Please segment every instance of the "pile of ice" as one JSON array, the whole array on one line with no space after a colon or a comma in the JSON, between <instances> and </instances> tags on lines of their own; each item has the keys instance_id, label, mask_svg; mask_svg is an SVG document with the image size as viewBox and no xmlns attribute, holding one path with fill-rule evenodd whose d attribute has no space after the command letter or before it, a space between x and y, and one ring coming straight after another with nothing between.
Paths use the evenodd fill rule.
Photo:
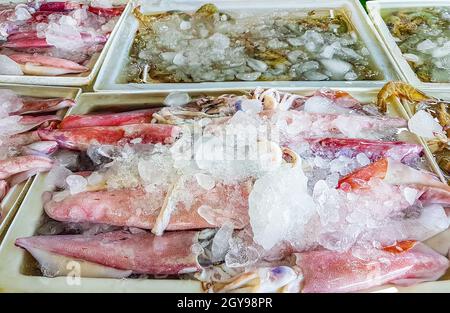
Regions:
<instances>
[{"instance_id":1,"label":"pile of ice","mask_svg":"<svg viewBox=\"0 0 450 313\"><path fill-rule=\"evenodd\" d=\"M417 206L416 201L420 194L418 190L412 188L389 185L378 179L372 179L369 183L370 191L346 192L336 189L323 180L316 181L312 192L307 189L307 177L301 168L286 166L257 180L251 193L249 203L250 222L255 242L268 251L284 243L296 250L302 250L318 246L322 246L330 250L345 251L357 243L379 246L392 244L398 240L411 239L424 240L448 228L450 222L442 206L434 205L423 208Z\"/></svg>"},{"instance_id":2,"label":"pile of ice","mask_svg":"<svg viewBox=\"0 0 450 313\"><path fill-rule=\"evenodd\" d=\"M282 12L259 13L257 18L251 15L234 12L225 14L219 13L208 19L196 15L172 14L151 23L151 36L146 35L143 29L143 39L148 42L144 48L139 47L138 53L133 57L129 72L130 77L134 76L139 67L134 66L134 61L141 65L146 64L156 68L156 72L169 73L171 82L230 81L234 80L253 81L260 79L269 80L367 80L376 79L379 73L372 67L369 52L354 31L342 32L338 31L339 25L333 24L328 17L321 17L325 25L329 22L329 29L314 27L307 28L299 22L291 23L292 19L303 20L304 16L297 12L292 12L292 17ZM344 20L336 23L345 24Z\"/></svg>"}]
</instances>

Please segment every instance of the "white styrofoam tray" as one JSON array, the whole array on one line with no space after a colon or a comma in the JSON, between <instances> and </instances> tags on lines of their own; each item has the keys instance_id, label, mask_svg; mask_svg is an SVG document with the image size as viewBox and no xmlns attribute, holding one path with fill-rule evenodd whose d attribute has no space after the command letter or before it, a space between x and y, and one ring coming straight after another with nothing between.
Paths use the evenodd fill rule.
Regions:
<instances>
[{"instance_id":1,"label":"white styrofoam tray","mask_svg":"<svg viewBox=\"0 0 450 313\"><path fill-rule=\"evenodd\" d=\"M68 86L77 86L75 87L87 86L93 84L95 78L105 58L107 52L111 44L124 17L123 13L111 33L109 38L101 52L94 54L93 58L89 62L88 67L92 69L88 72L77 74L70 74L58 76L43 76L21 75L23 76L15 75L0 75L0 83L24 84L37 85ZM0 0L0 4L5 3L20 3L27 2L24 0ZM128 0L114 0L113 3L118 4L124 4L128 3ZM54 0L57 1L65 1L63 0Z\"/></svg>"},{"instance_id":2,"label":"white styrofoam tray","mask_svg":"<svg viewBox=\"0 0 450 313\"><path fill-rule=\"evenodd\" d=\"M45 183L46 174L38 174L35 179L4 239L0 247L0 291L15 292L161 292L202 292L202 287L198 281L190 280L158 279L123 279L81 278L75 281L72 276L51 278L42 277L36 267L36 263L29 253L13 245L17 238L34 235L40 224L43 213L42 193L47 190ZM167 93L152 94L134 93L109 93L89 93L81 95L78 100L78 106L74 107L68 114L83 114L104 109L109 110L114 107L131 108L159 106ZM437 282L430 282L408 287L381 286L368 291L375 292L450 292L450 270L446 275ZM450 245L450 229L428 240L427 244L442 254L447 255ZM380 88L340 88L349 92L361 101L366 102L373 101ZM298 88L295 93L307 95L312 93L316 88ZM405 110L401 107L389 111L394 115L407 117ZM217 91L209 94L217 95L223 93Z\"/></svg>"},{"instance_id":3,"label":"white styrofoam tray","mask_svg":"<svg viewBox=\"0 0 450 313\"><path fill-rule=\"evenodd\" d=\"M382 17L382 10L390 10L410 8L439 7L450 7L450 1L446 0L429 0L425 1L421 0L410 0L406 1L396 0L377 0L366 2L366 6L370 16L383 41L383 45L388 52L389 52L396 63L401 75L407 82L420 89L449 90L450 88L450 83L436 83L422 82L405 59L393 36L390 32Z\"/></svg>"},{"instance_id":4,"label":"white styrofoam tray","mask_svg":"<svg viewBox=\"0 0 450 313\"><path fill-rule=\"evenodd\" d=\"M244 10L252 10L257 14L258 10L297 10L332 9L344 10L356 30L370 52L378 69L382 72L384 77L383 81L328 81L324 82L310 81L279 81L267 82L263 81L247 82L240 81L226 82L178 83L151 83L145 84L127 83L123 74L128 62L130 49L133 43L139 24L133 13L134 6L129 6L124 14L124 18L104 62L94 86L94 91L115 91L119 90L136 91L168 91L179 90L194 91L220 89L253 89L260 86L279 88L318 87L325 84L330 87L363 87L380 86L389 80L395 80L399 78L398 73L399 72L389 54L381 44L381 40L372 23L358 0L338 0L324 1L306 0L302 1L284 0L276 2L264 0L243 1L227 0L194 0L150 1L144 1L146 7L140 6L145 13L153 13L174 10L194 11L205 3L215 3L220 9L229 11Z\"/></svg>"}]
</instances>

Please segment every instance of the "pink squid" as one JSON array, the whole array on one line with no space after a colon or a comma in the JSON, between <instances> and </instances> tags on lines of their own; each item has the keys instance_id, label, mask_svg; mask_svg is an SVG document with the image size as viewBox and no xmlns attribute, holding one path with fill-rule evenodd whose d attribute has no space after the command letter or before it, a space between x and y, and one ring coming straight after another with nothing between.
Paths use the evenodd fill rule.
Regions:
<instances>
[{"instance_id":1,"label":"pink squid","mask_svg":"<svg viewBox=\"0 0 450 313\"><path fill-rule=\"evenodd\" d=\"M152 116L159 108L154 109L149 109L130 111L118 113L107 113L87 115L69 115L63 119L59 126L62 129L68 129L84 127L101 126L119 126L133 124L150 123Z\"/></svg>"},{"instance_id":2,"label":"pink squid","mask_svg":"<svg viewBox=\"0 0 450 313\"><path fill-rule=\"evenodd\" d=\"M416 160L423 155L423 148L421 145L408 143L399 141L387 141L344 138L309 138L305 140L310 144L310 148L314 154L331 158L343 155L352 158L360 153L364 153L371 161L375 161L381 158L390 158L397 161L402 161L405 163L409 163Z\"/></svg>"},{"instance_id":3,"label":"pink squid","mask_svg":"<svg viewBox=\"0 0 450 313\"><path fill-rule=\"evenodd\" d=\"M422 243L410 242L404 243L400 242L397 246L375 251L362 249L357 251L339 252L324 250L309 251L295 254L297 267L303 277L302 284L302 292L308 293L315 292L352 292L366 289L388 283L405 286L427 281L434 281L443 275L449 267L449 260Z\"/></svg>"},{"instance_id":4,"label":"pink squid","mask_svg":"<svg viewBox=\"0 0 450 313\"><path fill-rule=\"evenodd\" d=\"M220 183L210 190L205 190L192 181L184 192L189 192L194 198L191 203L177 198L180 193L166 188L160 188L146 192L143 188L131 188L112 190L89 191L65 197L64 199L50 200L48 193L44 197L44 209L48 216L58 221L103 223L111 225L135 227L146 229L160 228L159 234L165 230L173 231L219 227L226 222L231 222L237 228L242 228L248 224L248 197L251 187L248 181L239 184L227 185Z\"/></svg>"},{"instance_id":5,"label":"pink squid","mask_svg":"<svg viewBox=\"0 0 450 313\"><path fill-rule=\"evenodd\" d=\"M44 99L28 97L24 97L26 98L22 98L23 106L17 111L11 114L20 114L41 113L45 113L58 111L58 110L71 107L75 105L74 101L70 99Z\"/></svg>"},{"instance_id":6,"label":"pink squid","mask_svg":"<svg viewBox=\"0 0 450 313\"><path fill-rule=\"evenodd\" d=\"M71 61L59 58L52 57L35 54L22 54L12 54L8 56L10 58L17 63L18 63L24 73L28 75L47 76L54 76L68 74L74 74L86 72L90 69Z\"/></svg>"},{"instance_id":7,"label":"pink squid","mask_svg":"<svg viewBox=\"0 0 450 313\"><path fill-rule=\"evenodd\" d=\"M53 161L47 157L41 156L20 156L18 157L14 157L1 161L0 162L0 179L6 179L14 175L19 173L24 172L35 169L42 171L46 171L50 169L53 165Z\"/></svg>"},{"instance_id":8,"label":"pink squid","mask_svg":"<svg viewBox=\"0 0 450 313\"><path fill-rule=\"evenodd\" d=\"M56 141L61 147L81 151L87 150L90 145L119 145L129 143L134 140L139 140L139 143L162 143L169 144L174 142L176 138L180 135L181 130L178 126L159 124L132 124L134 125L111 126L85 127L73 129L57 129L51 130L41 129L37 131L42 140Z\"/></svg>"},{"instance_id":9,"label":"pink squid","mask_svg":"<svg viewBox=\"0 0 450 313\"><path fill-rule=\"evenodd\" d=\"M147 232L131 233L123 231L117 231L92 235L71 235L39 236L20 238L15 241L16 246L26 249L42 264L52 263L54 259L60 256L75 260L86 261L100 266L119 270L128 271L127 276L132 273L141 274L166 275L196 272L202 269L197 260L198 254L191 247L198 242L198 231L171 232L159 237Z\"/></svg>"},{"instance_id":10,"label":"pink squid","mask_svg":"<svg viewBox=\"0 0 450 313\"><path fill-rule=\"evenodd\" d=\"M424 204L429 204L433 203L445 205L450 205L450 186L438 180L433 174L418 170L388 158L384 158L366 166L356 170L348 175L341 178L338 183L338 188L348 192L369 189L369 182L373 179L379 179L388 184L393 185L404 185L420 190L422 195L418 198Z\"/></svg>"}]
</instances>

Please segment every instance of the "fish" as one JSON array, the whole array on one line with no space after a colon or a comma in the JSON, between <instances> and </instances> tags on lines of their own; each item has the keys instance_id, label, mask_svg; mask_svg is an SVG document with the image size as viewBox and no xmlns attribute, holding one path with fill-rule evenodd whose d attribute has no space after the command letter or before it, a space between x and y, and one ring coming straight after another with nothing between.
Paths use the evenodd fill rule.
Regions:
<instances>
[{"instance_id":1,"label":"fish","mask_svg":"<svg viewBox=\"0 0 450 313\"><path fill-rule=\"evenodd\" d=\"M25 237L16 239L15 245L28 251L44 267L48 266L52 267L52 276L60 276L65 274L64 267L60 266L62 257L66 260L65 266L69 260L88 263L92 270L92 265L97 265L96 270L85 273L81 268L81 277L98 277L103 275L108 276L109 269L121 271L127 271L118 274L129 274L173 275L200 271L201 267L197 259L199 254L191 247L198 242L198 232L192 231L169 232L160 237L147 232L131 233L127 231L115 231L93 235L58 235ZM111 273L117 275L117 271Z\"/></svg>"}]
</instances>

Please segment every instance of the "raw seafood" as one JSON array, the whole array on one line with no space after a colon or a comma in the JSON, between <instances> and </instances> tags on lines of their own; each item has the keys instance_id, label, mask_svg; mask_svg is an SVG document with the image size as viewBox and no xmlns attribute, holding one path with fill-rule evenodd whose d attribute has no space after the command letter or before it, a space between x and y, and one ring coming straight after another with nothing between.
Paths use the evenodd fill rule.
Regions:
<instances>
[{"instance_id":1,"label":"raw seafood","mask_svg":"<svg viewBox=\"0 0 450 313\"><path fill-rule=\"evenodd\" d=\"M140 143L173 143L175 139L179 136L181 131L179 127L170 125L144 124L132 124L134 125L112 126L104 126L86 127L71 129L58 129L50 130L42 129L38 130L39 137L43 140L47 140L56 141L62 147L75 150L86 150L90 145L113 144L125 144L135 139L140 139Z\"/></svg>"},{"instance_id":2,"label":"raw seafood","mask_svg":"<svg viewBox=\"0 0 450 313\"><path fill-rule=\"evenodd\" d=\"M186 203L181 199L177 200L176 190L171 193L167 189L161 188L152 192L147 192L141 188L131 189L107 190L82 193L68 196L62 200L52 200L45 203L44 208L46 213L55 220L69 222L87 222L102 223L119 226L139 227L145 229L152 229L155 225L157 217L167 204L167 198L173 198L175 209L171 214L166 230L172 230L203 229L201 228L219 227L226 222L232 222L235 228L241 228L248 224L247 210L247 199L250 187L247 183L232 185L217 184L209 191L203 189L199 186L190 191L199 197L192 203ZM219 206L223 208L218 212L219 216L206 218L198 212L201 207L210 209L206 213L212 214L214 209Z\"/></svg>"},{"instance_id":3,"label":"raw seafood","mask_svg":"<svg viewBox=\"0 0 450 313\"><path fill-rule=\"evenodd\" d=\"M347 20L345 12L338 10L325 11L317 10L309 12L292 10L288 12L273 10L269 12L240 12L232 11L222 12L213 4L205 4L194 13L171 11L161 13L143 14L140 7L136 7L133 12L140 25L130 52L130 62L126 71L129 82L146 83L183 83L214 81L278 81L365 80L376 80L380 78L380 73L369 55L369 51L358 35L351 22Z\"/></svg>"},{"instance_id":4,"label":"raw seafood","mask_svg":"<svg viewBox=\"0 0 450 313\"><path fill-rule=\"evenodd\" d=\"M110 113L87 115L70 115L64 118L60 124L58 128L65 129L78 128L82 127L105 126L117 126L133 124L150 123L153 113L160 109L156 108L154 109L150 109L140 110L118 113Z\"/></svg>"},{"instance_id":5,"label":"raw seafood","mask_svg":"<svg viewBox=\"0 0 450 313\"><path fill-rule=\"evenodd\" d=\"M27 250L39 259L41 251L76 259L80 259L112 268L131 271L138 274L180 274L200 271L200 266L197 260L197 254L191 249L197 240L198 233L193 231L187 232L172 232L160 237L144 232L133 234L121 231L88 236L84 235L46 236L39 236L16 239L16 245ZM44 262L50 263L51 259Z\"/></svg>"},{"instance_id":6,"label":"raw seafood","mask_svg":"<svg viewBox=\"0 0 450 313\"><path fill-rule=\"evenodd\" d=\"M115 25L124 9L124 6L115 6L111 3L103 2L99 8L89 1L78 2L64 1L58 2L34 1L27 3L11 4L5 9L1 11L0 30L0 60L2 64L0 68L0 74L7 75L27 75L44 76L75 75L85 73L91 70L92 65L105 45Z\"/></svg>"}]
</instances>

